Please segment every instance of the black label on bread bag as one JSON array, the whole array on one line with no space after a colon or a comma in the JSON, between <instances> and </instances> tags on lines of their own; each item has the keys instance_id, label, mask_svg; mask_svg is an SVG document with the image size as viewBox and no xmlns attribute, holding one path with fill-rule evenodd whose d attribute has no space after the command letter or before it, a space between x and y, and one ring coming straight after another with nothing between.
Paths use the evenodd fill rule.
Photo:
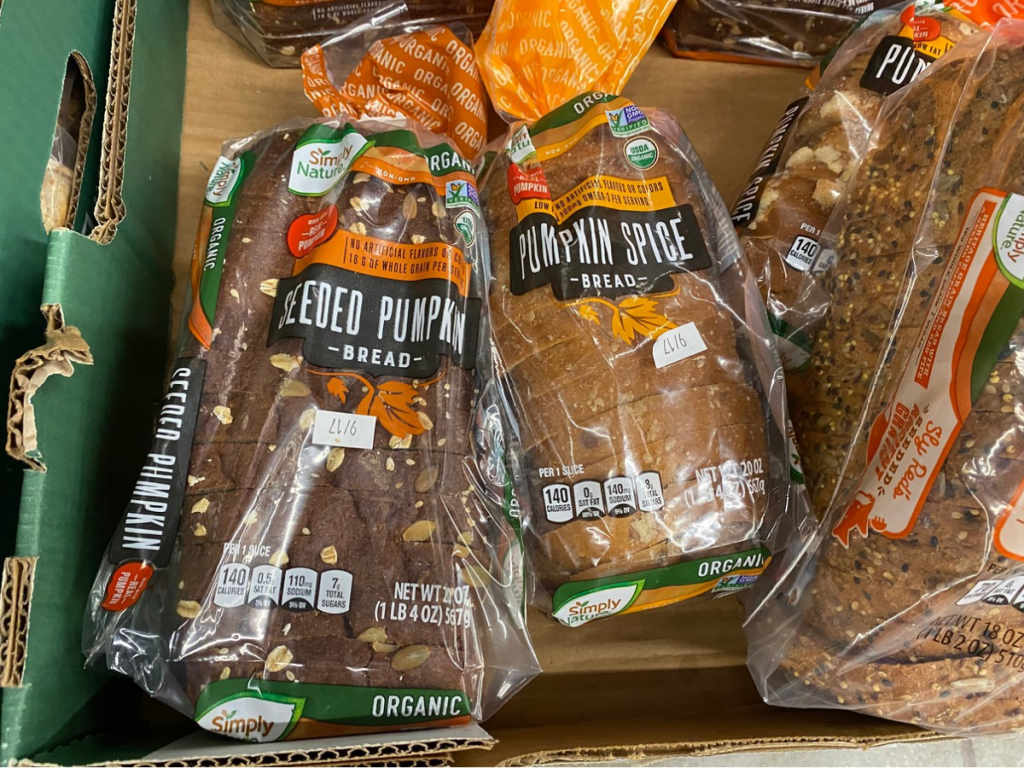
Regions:
<instances>
[{"instance_id":1,"label":"black label on bread bag","mask_svg":"<svg viewBox=\"0 0 1024 768\"><path fill-rule=\"evenodd\" d=\"M573 300L585 297L615 297L668 291L673 289L672 273L685 271L692 272L710 268L711 260L692 206L685 205L653 211L623 210L593 206L578 210L560 223L550 213L530 213L510 231L511 292L519 296L549 283L556 300Z\"/></svg>"},{"instance_id":2,"label":"black label on bread bag","mask_svg":"<svg viewBox=\"0 0 1024 768\"><path fill-rule=\"evenodd\" d=\"M173 368L167 391L157 415L155 436L125 513L113 537L108 554L110 564L119 566L129 562L148 563L159 569L168 565L177 533L186 485L188 468L205 375L206 362L200 358L178 359ZM112 601L108 590L108 601L118 605L127 597L123 595ZM121 569L112 575L110 586L115 586Z\"/></svg>"},{"instance_id":3,"label":"black label on bread bag","mask_svg":"<svg viewBox=\"0 0 1024 768\"><path fill-rule=\"evenodd\" d=\"M448 279L428 277L420 280L409 274L400 279L356 272L323 263L313 263L291 278L280 279L268 337L268 347L285 338L304 338L303 357L311 366L362 372L370 376L397 376L413 379L427 379L438 371L442 354L463 368L472 369L475 363L481 308L481 299L463 296L457 284Z\"/></svg>"},{"instance_id":4,"label":"black label on bread bag","mask_svg":"<svg viewBox=\"0 0 1024 768\"><path fill-rule=\"evenodd\" d=\"M735 227L740 228L749 225L756 217L760 200L768 181L777 172L784 147L795 122L810 98L805 96L795 101L787 107L770 137L744 189L732 210L732 220Z\"/></svg>"},{"instance_id":5,"label":"black label on bread bag","mask_svg":"<svg viewBox=\"0 0 1024 768\"><path fill-rule=\"evenodd\" d=\"M915 49L914 41L910 38L898 36L886 36L875 50L860 82L861 87L885 95L890 95L911 82L935 59Z\"/></svg>"}]
</instances>

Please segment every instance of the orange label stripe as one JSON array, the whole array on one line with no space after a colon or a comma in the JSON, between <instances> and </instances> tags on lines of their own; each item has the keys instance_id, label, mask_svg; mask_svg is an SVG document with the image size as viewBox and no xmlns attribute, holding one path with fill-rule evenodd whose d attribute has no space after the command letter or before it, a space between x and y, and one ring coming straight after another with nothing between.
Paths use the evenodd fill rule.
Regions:
<instances>
[{"instance_id":1,"label":"orange label stripe","mask_svg":"<svg viewBox=\"0 0 1024 768\"><path fill-rule=\"evenodd\" d=\"M430 279L444 279L454 284L462 296L468 295L472 266L467 263L461 250L445 243L401 244L340 230L330 240L316 248L305 257L297 260L293 268L293 276L313 264L326 264L361 274L408 282Z\"/></svg>"}]
</instances>

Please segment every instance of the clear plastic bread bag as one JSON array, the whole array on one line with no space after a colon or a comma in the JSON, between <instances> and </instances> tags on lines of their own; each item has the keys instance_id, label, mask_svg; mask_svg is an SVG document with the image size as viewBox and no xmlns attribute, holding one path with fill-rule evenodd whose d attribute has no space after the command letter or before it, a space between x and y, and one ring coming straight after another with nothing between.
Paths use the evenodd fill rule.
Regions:
<instances>
[{"instance_id":1,"label":"clear plastic bread bag","mask_svg":"<svg viewBox=\"0 0 1024 768\"><path fill-rule=\"evenodd\" d=\"M859 169L849 183L824 237L837 256L834 302L815 346L816 397L793 394L793 413L809 427L797 434L806 460L820 469L815 495L832 495L822 525L748 620L749 668L765 700L783 706L851 709L948 733L1003 731L1024 726L1024 617L1024 546L1016 525L1024 518L1024 373L1024 282L1019 257L1024 248L1024 22L1006 20L963 41L886 103Z\"/></svg>"},{"instance_id":2,"label":"clear plastic bread bag","mask_svg":"<svg viewBox=\"0 0 1024 768\"><path fill-rule=\"evenodd\" d=\"M821 249L821 233L866 147L883 102L954 45L978 29L978 25L931 2L917 2L875 12L858 25L824 61L808 82L808 88L783 112L732 211L742 247L762 291L791 389L801 386L799 373L809 365L813 337L830 304L828 275L822 276L830 264L829 254Z\"/></svg>"},{"instance_id":3,"label":"clear plastic bread bag","mask_svg":"<svg viewBox=\"0 0 1024 768\"><path fill-rule=\"evenodd\" d=\"M486 242L471 165L444 139L407 120L339 117L291 122L225 145L207 189L192 266L190 310L150 451L123 520L114 534L90 595L84 643L88 657L134 678L143 688L215 732L259 742L460 723L486 718L539 671L524 626L517 534L512 524L481 501L482 473L474 445L487 443L479 398L489 368Z\"/></svg>"},{"instance_id":4,"label":"clear plastic bread bag","mask_svg":"<svg viewBox=\"0 0 1024 768\"><path fill-rule=\"evenodd\" d=\"M272 67L300 67L300 58L305 50L347 29L366 18L372 18L372 24L361 29L373 37L389 37L425 25L461 23L477 33L486 22L491 8L491 0L391 0L210 0L215 22L220 29L248 48Z\"/></svg>"},{"instance_id":5,"label":"clear plastic bread bag","mask_svg":"<svg viewBox=\"0 0 1024 768\"><path fill-rule=\"evenodd\" d=\"M859 21L873 12L894 5L893 0L871 0L853 3L824 0L773 0L767 3L756 0L679 0L665 28L665 40L668 48L676 56L703 60L743 62L798 67L812 67L828 54Z\"/></svg>"},{"instance_id":6,"label":"clear plastic bread bag","mask_svg":"<svg viewBox=\"0 0 1024 768\"><path fill-rule=\"evenodd\" d=\"M481 191L490 240L491 264L490 298L495 371L509 464L521 509L527 559L535 576L533 602L561 622L574 627L605 616L654 608L703 595L722 596L749 587L773 557L780 534L803 521L803 492L791 480L784 385L765 313L719 195L674 117L616 96L661 25L671 3L642 0L578 3L572 12L559 4L500 0L477 46L478 60L494 106L512 122L507 136L482 157Z\"/></svg>"}]
</instances>

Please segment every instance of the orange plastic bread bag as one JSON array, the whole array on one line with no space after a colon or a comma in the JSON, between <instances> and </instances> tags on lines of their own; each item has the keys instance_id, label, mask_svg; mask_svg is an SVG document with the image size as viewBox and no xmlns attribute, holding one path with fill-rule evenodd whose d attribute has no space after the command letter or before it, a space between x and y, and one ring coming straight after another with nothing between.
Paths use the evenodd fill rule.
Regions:
<instances>
[{"instance_id":1,"label":"orange plastic bread bag","mask_svg":"<svg viewBox=\"0 0 1024 768\"><path fill-rule=\"evenodd\" d=\"M487 139L487 109L486 96L472 48L472 36L462 23L415 28L399 35L375 40L366 47L367 24L383 23L378 17L367 17L333 38L309 49L302 56L303 87L307 96L324 116L332 117L344 114L360 117L403 117L411 119L436 134L447 136L463 156L472 159L483 147ZM385 22L390 18L400 19L407 15L404 3L394 3L381 12Z\"/></svg>"},{"instance_id":2,"label":"orange plastic bread bag","mask_svg":"<svg viewBox=\"0 0 1024 768\"><path fill-rule=\"evenodd\" d=\"M502 115L532 122L577 96L589 91L619 93L660 30L674 4L674 0L581 0L565 3L554 0L499 0L476 46L478 61L485 84L496 108Z\"/></svg>"}]
</instances>

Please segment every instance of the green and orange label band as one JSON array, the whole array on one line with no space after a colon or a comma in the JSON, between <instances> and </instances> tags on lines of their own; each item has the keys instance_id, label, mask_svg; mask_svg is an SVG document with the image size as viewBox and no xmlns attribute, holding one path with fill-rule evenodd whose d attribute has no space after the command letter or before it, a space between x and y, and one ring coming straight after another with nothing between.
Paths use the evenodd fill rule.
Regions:
<instances>
[{"instance_id":1,"label":"green and orange label band","mask_svg":"<svg viewBox=\"0 0 1024 768\"><path fill-rule=\"evenodd\" d=\"M212 343L214 318L226 251L229 240L240 191L256 160L251 152L247 152L235 159L220 158L211 176L194 248L191 269L191 285L192 303L187 322L189 330L207 350Z\"/></svg>"},{"instance_id":2,"label":"green and orange label band","mask_svg":"<svg viewBox=\"0 0 1024 768\"><path fill-rule=\"evenodd\" d=\"M710 593L735 592L749 587L771 562L771 553L765 546L734 553L709 557L664 567L595 579L568 582L555 589L552 614L566 626L578 626L604 617L662 607Z\"/></svg>"},{"instance_id":3,"label":"green and orange label band","mask_svg":"<svg viewBox=\"0 0 1024 768\"><path fill-rule=\"evenodd\" d=\"M849 546L854 532L866 537L871 530L892 538L904 538L912 531L931 488L1008 340L1024 314L1024 196L984 188L975 195L960 231L957 244L936 291L923 328L888 406L870 426L867 449L868 465L832 531L843 546ZM1006 519L1021 517L1020 490L1013 498L1004 500L1005 511L995 531L995 547L1007 557L1024 560L1024 535L1017 534L1018 525L1006 526Z\"/></svg>"},{"instance_id":4,"label":"green and orange label band","mask_svg":"<svg viewBox=\"0 0 1024 768\"><path fill-rule=\"evenodd\" d=\"M268 742L395 731L410 728L446 727L469 724L472 704L464 691L452 690L387 688L331 685L289 681L255 680L246 678L220 680L207 684L196 702L194 720L207 730L247 741Z\"/></svg>"}]
</instances>

